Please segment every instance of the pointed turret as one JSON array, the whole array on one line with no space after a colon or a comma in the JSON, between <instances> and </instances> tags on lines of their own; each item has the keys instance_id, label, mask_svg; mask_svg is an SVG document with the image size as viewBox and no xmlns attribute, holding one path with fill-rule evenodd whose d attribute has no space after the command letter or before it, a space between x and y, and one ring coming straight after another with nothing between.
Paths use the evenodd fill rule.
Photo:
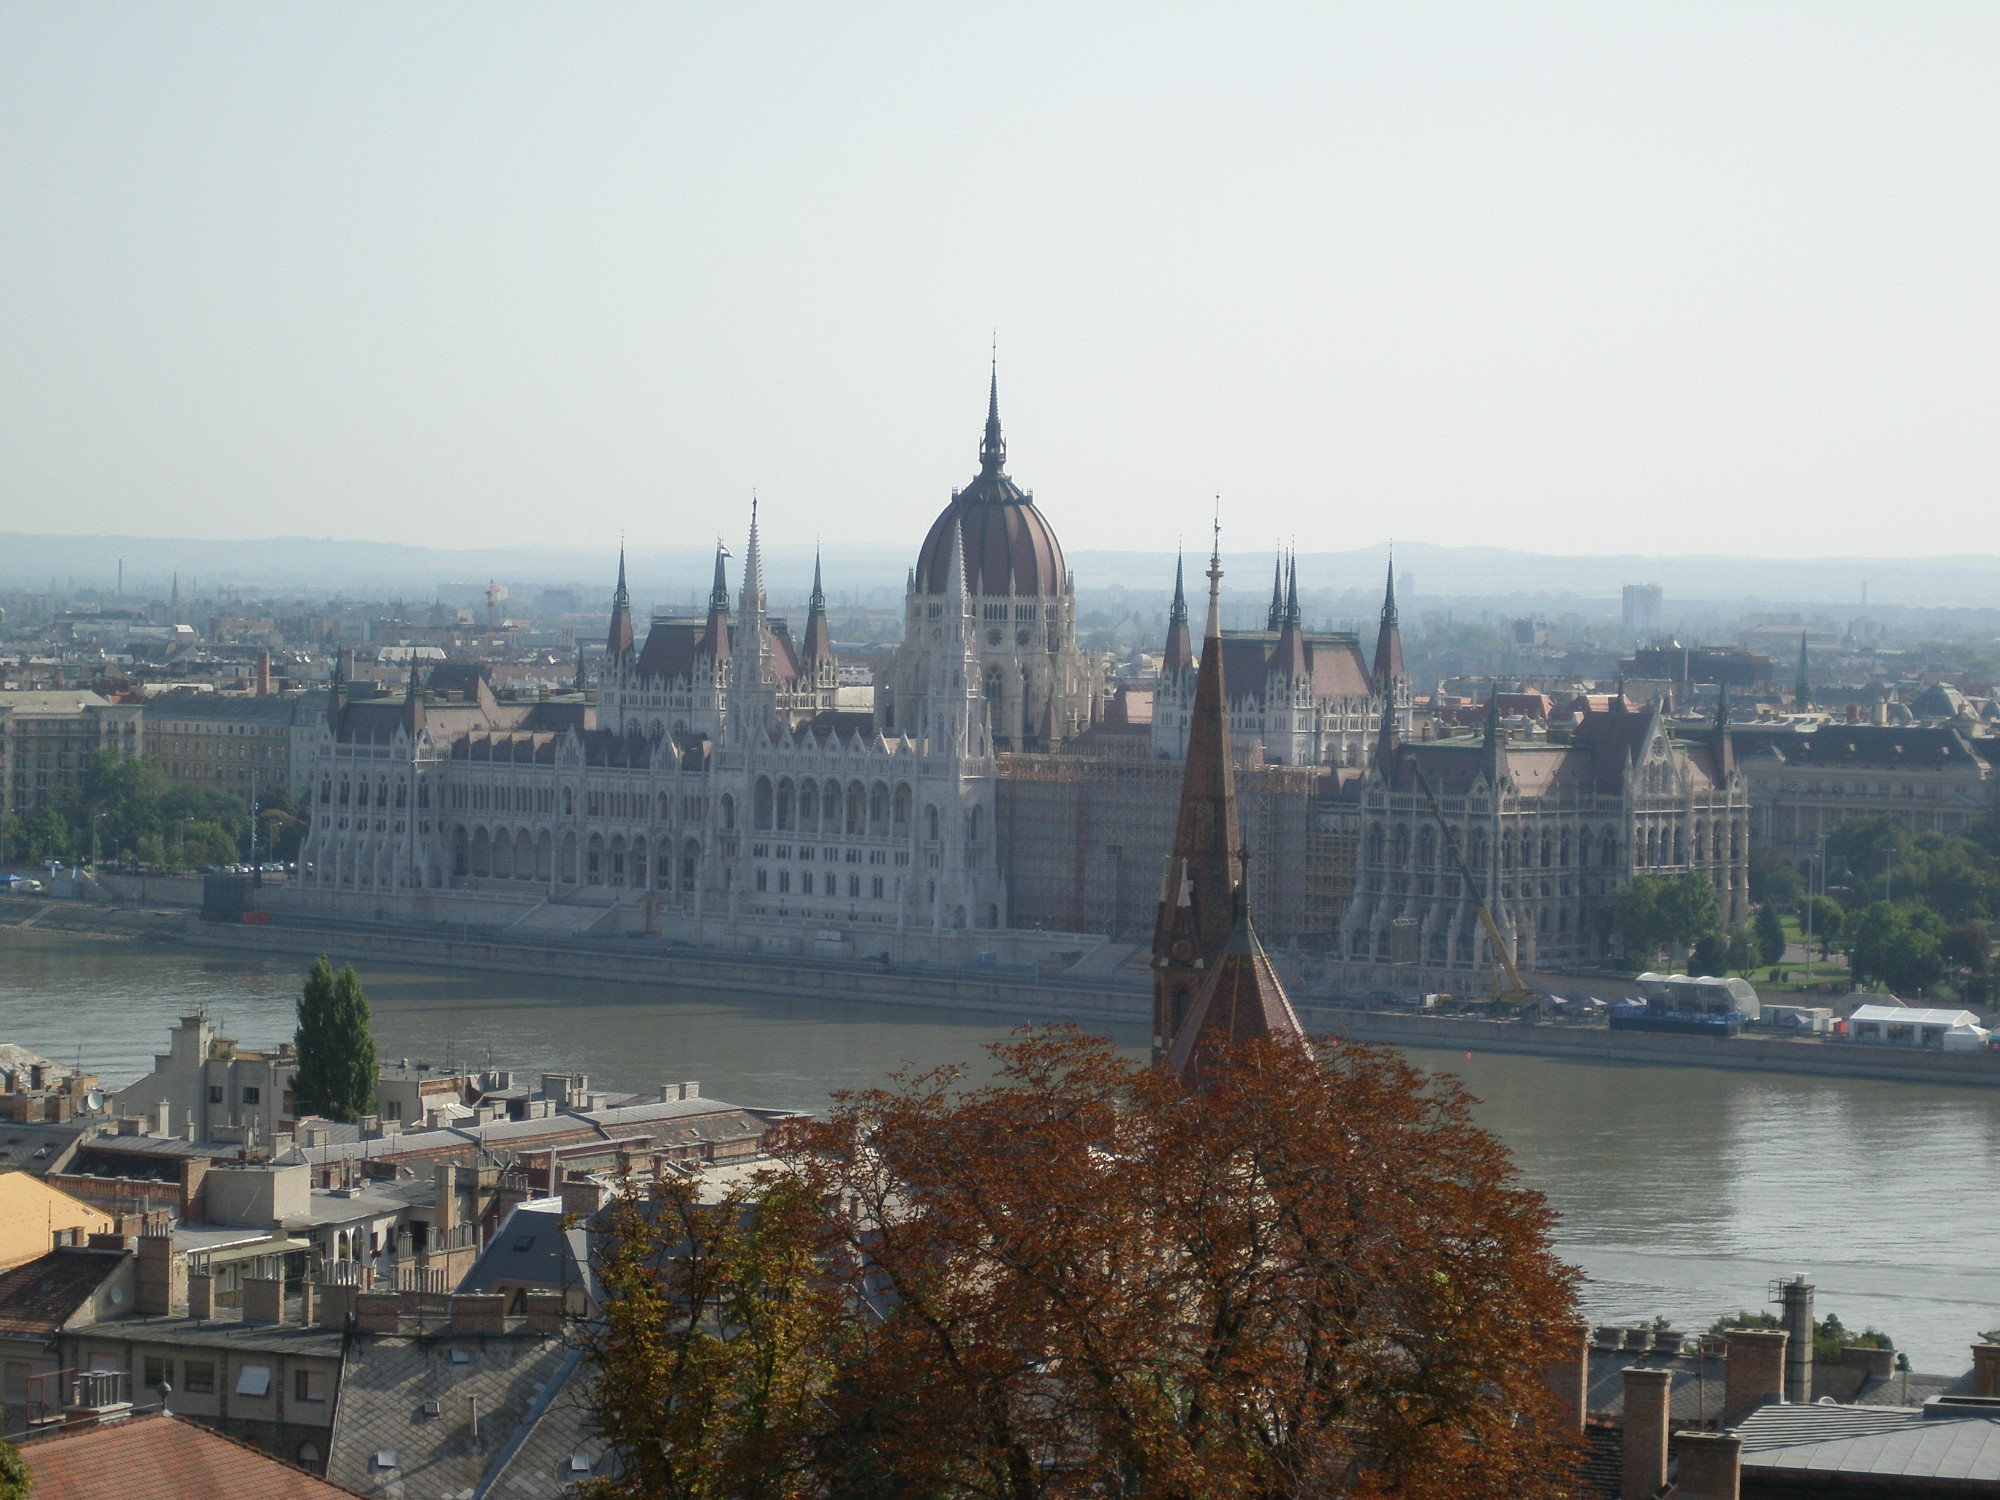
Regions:
<instances>
[{"instance_id":1,"label":"pointed turret","mask_svg":"<svg viewBox=\"0 0 2000 1500\"><path fill-rule=\"evenodd\" d=\"M766 611L766 598L761 565L757 503L753 496L752 513L745 557L739 615L747 624L754 617L760 626Z\"/></svg>"},{"instance_id":2,"label":"pointed turret","mask_svg":"<svg viewBox=\"0 0 2000 1500\"><path fill-rule=\"evenodd\" d=\"M1489 696L1482 743L1482 764L1489 786L1497 791L1505 774L1506 764L1506 731L1502 725L1498 705L1497 684L1489 684Z\"/></svg>"},{"instance_id":3,"label":"pointed turret","mask_svg":"<svg viewBox=\"0 0 2000 1500\"><path fill-rule=\"evenodd\" d=\"M574 690L580 694L587 694L589 686L589 678L585 655L585 648L579 643L577 653L577 660L574 681Z\"/></svg>"},{"instance_id":4,"label":"pointed turret","mask_svg":"<svg viewBox=\"0 0 2000 1500\"><path fill-rule=\"evenodd\" d=\"M699 654L713 661L718 667L730 658L729 614L729 596L726 575L725 561L729 554L727 549L718 539L707 621L697 649Z\"/></svg>"},{"instance_id":5,"label":"pointed turret","mask_svg":"<svg viewBox=\"0 0 2000 1500\"><path fill-rule=\"evenodd\" d=\"M1285 603L1283 583L1284 577L1284 563L1282 550L1274 562L1274 575L1273 590L1267 614L1267 622L1266 629L1274 633L1280 629L1283 621Z\"/></svg>"},{"instance_id":6,"label":"pointed turret","mask_svg":"<svg viewBox=\"0 0 2000 1500\"><path fill-rule=\"evenodd\" d=\"M1729 721L1728 686L1726 681L1719 684L1719 694L1716 716L1711 736L1711 745L1718 778L1725 783L1733 774L1735 765Z\"/></svg>"},{"instance_id":7,"label":"pointed turret","mask_svg":"<svg viewBox=\"0 0 2000 1500\"><path fill-rule=\"evenodd\" d=\"M411 659L403 711L403 723L413 741L422 730L425 720L425 711L419 663L414 653Z\"/></svg>"},{"instance_id":8,"label":"pointed turret","mask_svg":"<svg viewBox=\"0 0 2000 1500\"><path fill-rule=\"evenodd\" d=\"M1168 629L1162 661L1162 677L1173 678L1193 665L1184 588L1182 559L1177 555L1174 596L1170 608Z\"/></svg>"},{"instance_id":9,"label":"pointed turret","mask_svg":"<svg viewBox=\"0 0 2000 1500\"><path fill-rule=\"evenodd\" d=\"M1302 627L1302 616L1297 591L1296 563L1294 558L1289 562L1286 593L1283 605L1278 641L1272 657L1270 669L1291 683L1308 676L1309 671Z\"/></svg>"},{"instance_id":10,"label":"pointed turret","mask_svg":"<svg viewBox=\"0 0 2000 1500\"><path fill-rule=\"evenodd\" d=\"M1400 638L1398 607L1395 600L1393 558L1389 565L1374 657L1372 676L1378 692L1388 694L1396 681L1406 675Z\"/></svg>"},{"instance_id":11,"label":"pointed turret","mask_svg":"<svg viewBox=\"0 0 2000 1500\"><path fill-rule=\"evenodd\" d=\"M1228 728L1219 607L1219 534L1208 568L1209 605L1184 764L1175 837L1164 878L1153 946L1154 1057L1163 1057L1189 1014L1207 973L1229 940L1240 873L1237 818Z\"/></svg>"},{"instance_id":12,"label":"pointed turret","mask_svg":"<svg viewBox=\"0 0 2000 1500\"><path fill-rule=\"evenodd\" d=\"M1307 1037L1277 974L1254 931L1243 886L1239 885L1232 901L1232 928L1167 1054L1166 1065L1191 1088L1202 1088L1210 1082L1218 1052L1257 1039L1304 1043Z\"/></svg>"},{"instance_id":13,"label":"pointed turret","mask_svg":"<svg viewBox=\"0 0 2000 1500\"><path fill-rule=\"evenodd\" d=\"M801 644L801 661L808 677L816 678L822 663L830 672L834 660L826 617L826 606L822 583L821 562L816 551L814 576L806 628Z\"/></svg>"},{"instance_id":14,"label":"pointed turret","mask_svg":"<svg viewBox=\"0 0 2000 1500\"><path fill-rule=\"evenodd\" d=\"M327 711L327 721L337 735L341 718L346 705L349 691L346 670L346 655L344 651L336 650L330 678Z\"/></svg>"},{"instance_id":15,"label":"pointed turret","mask_svg":"<svg viewBox=\"0 0 2000 1500\"><path fill-rule=\"evenodd\" d=\"M1801 634L1795 682L1795 710L1802 712L1811 707L1811 701L1808 668L1807 633L1802 630Z\"/></svg>"},{"instance_id":16,"label":"pointed turret","mask_svg":"<svg viewBox=\"0 0 2000 1500\"><path fill-rule=\"evenodd\" d=\"M627 587L624 547L620 547L618 576L614 594L611 619L607 639L607 652L612 663L622 663L634 648L634 634L631 617L629 592Z\"/></svg>"}]
</instances>

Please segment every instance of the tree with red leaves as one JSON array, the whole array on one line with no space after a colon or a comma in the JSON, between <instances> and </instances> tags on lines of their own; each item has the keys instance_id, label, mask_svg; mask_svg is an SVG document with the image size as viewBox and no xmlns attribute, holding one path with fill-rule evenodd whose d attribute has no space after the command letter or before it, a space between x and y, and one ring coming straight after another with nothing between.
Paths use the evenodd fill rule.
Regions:
<instances>
[{"instance_id":1,"label":"tree with red leaves","mask_svg":"<svg viewBox=\"0 0 2000 1500\"><path fill-rule=\"evenodd\" d=\"M1067 1028L1029 1033L997 1048L998 1078L973 1088L956 1069L898 1078L887 1088L837 1097L831 1114L781 1131L770 1189L813 1195L821 1211L787 1220L817 1274L793 1287L812 1399L788 1407L782 1436L765 1444L789 1466L760 1480L739 1469L713 1489L609 1488L613 1495L798 1493L1029 1500L1040 1497L1510 1496L1564 1492L1572 1457L1541 1379L1576 1320L1575 1273L1554 1258L1546 1204L1517 1183L1503 1147L1471 1122L1462 1090L1374 1049L1253 1042L1222 1052L1199 1091ZM616 1371L620 1339L597 1351L600 1371ZM647 1428L643 1411L606 1428L627 1435Z\"/></svg>"}]
</instances>

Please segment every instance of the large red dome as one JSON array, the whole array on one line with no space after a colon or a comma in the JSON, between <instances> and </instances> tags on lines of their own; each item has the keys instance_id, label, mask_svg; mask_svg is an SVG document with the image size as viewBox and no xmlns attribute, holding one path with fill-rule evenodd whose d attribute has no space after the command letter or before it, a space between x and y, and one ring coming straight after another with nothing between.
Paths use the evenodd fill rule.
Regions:
<instances>
[{"instance_id":1,"label":"large red dome","mask_svg":"<svg viewBox=\"0 0 2000 1500\"><path fill-rule=\"evenodd\" d=\"M962 525L967 589L974 596L1060 597L1067 577L1062 552L1053 529L1026 494L1004 473L1005 451L997 415L997 378L990 397L986 431L981 447L981 472L967 488L957 493L931 527L920 552L916 570L916 587L922 593L942 594L948 591L952 528Z\"/></svg>"}]
</instances>

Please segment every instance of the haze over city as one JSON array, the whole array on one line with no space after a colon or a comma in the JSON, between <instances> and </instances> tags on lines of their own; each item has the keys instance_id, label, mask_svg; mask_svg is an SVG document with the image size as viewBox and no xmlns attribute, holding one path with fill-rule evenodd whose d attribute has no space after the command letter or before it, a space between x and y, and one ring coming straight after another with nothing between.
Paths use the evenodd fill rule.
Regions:
<instances>
[{"instance_id":1,"label":"haze over city","mask_svg":"<svg viewBox=\"0 0 2000 1500\"><path fill-rule=\"evenodd\" d=\"M698 544L720 527L737 537L753 490L775 536L901 546L972 471L994 334L1014 469L1079 551L1198 540L1217 492L1240 546L1287 538L1309 553L1406 539L1559 552L1907 556L1997 552L1993 242L2000 227L2000 16L1988 7L1466 7L653 9L604 5L130 10L20 3L0 10L0 467L0 530L224 538L325 536L437 545Z\"/></svg>"}]
</instances>

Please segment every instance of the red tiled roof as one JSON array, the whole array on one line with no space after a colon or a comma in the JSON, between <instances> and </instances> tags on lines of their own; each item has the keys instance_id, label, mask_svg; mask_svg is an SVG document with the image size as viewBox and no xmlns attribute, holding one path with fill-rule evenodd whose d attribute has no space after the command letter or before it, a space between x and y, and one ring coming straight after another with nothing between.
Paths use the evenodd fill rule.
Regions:
<instances>
[{"instance_id":1,"label":"red tiled roof","mask_svg":"<svg viewBox=\"0 0 2000 1500\"><path fill-rule=\"evenodd\" d=\"M334 1500L354 1493L237 1441L164 1413L149 1413L93 1427L69 1430L21 1442L20 1449L31 1474L34 1500L108 1500L128 1496L138 1500L216 1500L220 1497L255 1497L259 1500Z\"/></svg>"}]
</instances>

